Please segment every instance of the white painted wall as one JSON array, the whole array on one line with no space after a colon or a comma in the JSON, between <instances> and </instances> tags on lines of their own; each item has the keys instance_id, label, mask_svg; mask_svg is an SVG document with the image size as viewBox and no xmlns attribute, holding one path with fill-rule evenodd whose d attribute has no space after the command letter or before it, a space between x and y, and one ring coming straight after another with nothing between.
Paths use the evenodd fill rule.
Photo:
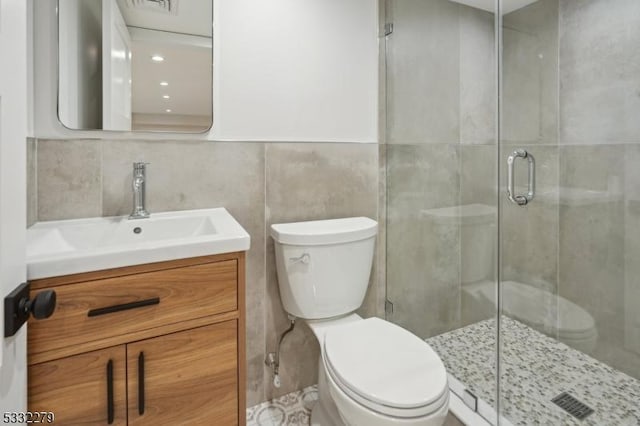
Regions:
<instances>
[{"instance_id":1,"label":"white painted wall","mask_svg":"<svg viewBox=\"0 0 640 426\"><path fill-rule=\"evenodd\" d=\"M377 0L218 0L214 5L214 126L208 134L202 135L96 132L73 132L61 127L56 115L57 61L55 0L39 0L35 5L36 32L35 51L35 134L41 138L130 138L236 140L356 142L377 142L378 80L378 19Z\"/></svg>"},{"instance_id":2,"label":"white painted wall","mask_svg":"<svg viewBox=\"0 0 640 426\"><path fill-rule=\"evenodd\" d=\"M216 27L214 41L215 67L214 114L214 134L216 138L253 140L258 139L283 140L376 141L378 75L377 18L377 2L373 0L240 0L226 1L222 0L215 3Z\"/></svg>"}]
</instances>

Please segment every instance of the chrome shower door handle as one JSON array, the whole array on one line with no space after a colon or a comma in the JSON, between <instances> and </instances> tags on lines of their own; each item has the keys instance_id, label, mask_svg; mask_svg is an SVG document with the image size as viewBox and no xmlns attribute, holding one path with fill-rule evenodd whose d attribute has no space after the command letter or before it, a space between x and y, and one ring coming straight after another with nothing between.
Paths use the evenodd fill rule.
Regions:
<instances>
[{"instance_id":1,"label":"chrome shower door handle","mask_svg":"<svg viewBox=\"0 0 640 426\"><path fill-rule=\"evenodd\" d=\"M518 205L522 206L526 205L534 199L535 195L535 159L532 154L523 149L518 149L509 156L507 160L507 193L509 200ZM515 174L514 170L515 164L517 158L527 159L528 163L528 192L524 195L515 195Z\"/></svg>"}]
</instances>

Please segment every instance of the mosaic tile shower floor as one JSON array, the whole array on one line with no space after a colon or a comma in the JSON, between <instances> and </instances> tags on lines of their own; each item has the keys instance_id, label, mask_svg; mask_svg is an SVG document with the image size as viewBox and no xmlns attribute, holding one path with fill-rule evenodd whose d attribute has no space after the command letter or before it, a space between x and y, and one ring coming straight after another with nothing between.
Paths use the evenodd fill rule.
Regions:
<instances>
[{"instance_id":1,"label":"mosaic tile shower floor","mask_svg":"<svg viewBox=\"0 0 640 426\"><path fill-rule=\"evenodd\" d=\"M640 381L586 355L519 322L503 316L502 329L501 386L502 390L501 415L516 425L601 426L640 426ZM495 407L495 345L496 327L495 320L487 320L431 338L426 340L440 356L449 372L482 400ZM552 398L567 391L596 411L581 422L551 402Z\"/></svg>"}]
</instances>

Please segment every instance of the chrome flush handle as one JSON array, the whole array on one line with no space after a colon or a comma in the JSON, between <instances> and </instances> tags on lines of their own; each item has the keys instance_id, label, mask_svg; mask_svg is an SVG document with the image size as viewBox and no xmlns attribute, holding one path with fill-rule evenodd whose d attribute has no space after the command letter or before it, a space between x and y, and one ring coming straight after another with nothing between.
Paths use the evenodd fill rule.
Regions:
<instances>
[{"instance_id":1,"label":"chrome flush handle","mask_svg":"<svg viewBox=\"0 0 640 426\"><path fill-rule=\"evenodd\" d=\"M289 259L292 264L302 263L303 264L309 264L310 262L310 254L306 253L303 253L301 256L297 257L293 257Z\"/></svg>"},{"instance_id":2,"label":"chrome flush handle","mask_svg":"<svg viewBox=\"0 0 640 426\"><path fill-rule=\"evenodd\" d=\"M532 154L523 149L518 149L509 156L507 160L507 194L510 201L520 206L526 205L534 199L535 195L535 159ZM515 163L517 158L527 159L528 163L528 190L525 195L515 194Z\"/></svg>"}]
</instances>

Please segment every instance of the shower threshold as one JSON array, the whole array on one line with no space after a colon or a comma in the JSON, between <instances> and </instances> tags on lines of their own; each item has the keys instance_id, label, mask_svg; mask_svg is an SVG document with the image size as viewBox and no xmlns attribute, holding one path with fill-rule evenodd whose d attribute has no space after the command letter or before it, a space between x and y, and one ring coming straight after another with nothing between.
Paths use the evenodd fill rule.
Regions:
<instances>
[{"instance_id":1,"label":"shower threshold","mask_svg":"<svg viewBox=\"0 0 640 426\"><path fill-rule=\"evenodd\" d=\"M514 319L503 315L501 323L500 423L518 425L544 424L581 426L586 425L602 426L607 425L640 425L640 381L554 339L549 337ZM463 398L466 389L478 398L478 413L492 423L496 424L496 320L482 321L426 340L440 356L449 372L451 392ZM593 413L580 421L551 401L564 392L568 393L593 409Z\"/></svg>"}]
</instances>

